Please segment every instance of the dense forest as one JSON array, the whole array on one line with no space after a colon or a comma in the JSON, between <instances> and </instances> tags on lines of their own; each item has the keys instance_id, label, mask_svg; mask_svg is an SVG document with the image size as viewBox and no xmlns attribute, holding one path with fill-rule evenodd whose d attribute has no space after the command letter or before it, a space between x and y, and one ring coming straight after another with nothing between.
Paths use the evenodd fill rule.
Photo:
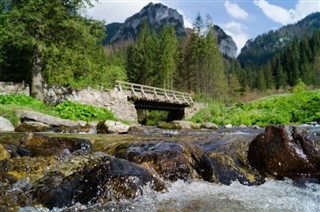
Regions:
<instances>
[{"instance_id":1,"label":"dense forest","mask_svg":"<svg viewBox=\"0 0 320 212\"><path fill-rule=\"evenodd\" d=\"M108 87L112 86L112 81L116 79L125 79L126 75L123 67L117 66L107 58L104 52L104 48L101 42L105 36L105 24L101 22L83 16L82 10L93 5L91 0L53 0L49 1L37 0L0 0L0 80L21 82L23 80L28 83L32 83L32 95L42 99L41 93L44 82L56 85L70 85L76 88L88 86L104 86Z\"/></svg>"},{"instance_id":2,"label":"dense forest","mask_svg":"<svg viewBox=\"0 0 320 212\"><path fill-rule=\"evenodd\" d=\"M232 102L245 92L255 90L265 91L271 89L280 89L295 85L300 78L306 85L318 86L320 79L320 33L316 30L310 35L306 35L300 39L296 39L261 63L246 65L241 64L238 59L229 59L222 57L218 47L212 20L208 15L204 21L200 14L196 18L193 29L188 31L187 35L183 37L177 37L174 27L166 24L160 32L152 32L146 20L143 25L136 40L129 46L116 51L109 51L102 45L106 35L104 23L83 16L81 11L88 7L92 6L91 0L57 0L47 1L25 0L0 0L0 78L5 81L26 82L32 84L32 95L41 99L41 90L44 82L54 85L69 85L74 88L81 88L89 86L96 88L103 86L110 89L116 80L127 80L131 82L195 93L199 99Z\"/></svg>"}]
</instances>

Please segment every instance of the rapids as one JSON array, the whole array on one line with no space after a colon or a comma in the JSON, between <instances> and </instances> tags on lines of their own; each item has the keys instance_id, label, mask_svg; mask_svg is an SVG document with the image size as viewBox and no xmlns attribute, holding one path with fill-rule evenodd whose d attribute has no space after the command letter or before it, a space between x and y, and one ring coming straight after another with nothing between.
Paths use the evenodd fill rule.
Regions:
<instances>
[{"instance_id":1,"label":"rapids","mask_svg":"<svg viewBox=\"0 0 320 212\"><path fill-rule=\"evenodd\" d=\"M116 202L111 202L104 204L97 204L89 206L78 204L70 208L58 209L53 209L54 212L71 211L104 211L108 212L121 211L129 211L138 212L143 211L147 212L158 211L181 211L188 212L197 211L201 212L214 211L250 211L255 212L262 211L294 211L315 212L320 211L320 184L309 183L302 186L297 185L290 180L281 181L267 180L262 186L244 186L237 182L233 182L230 186L218 184L214 184L197 180L186 182L180 180L170 184L167 192L155 192L148 189L144 189L144 195L134 200L123 200ZM20 210L21 212L48 211L47 209L33 208L28 207Z\"/></svg>"},{"instance_id":2,"label":"rapids","mask_svg":"<svg viewBox=\"0 0 320 212\"><path fill-rule=\"evenodd\" d=\"M84 205L78 202L69 207L61 208L54 208L50 211L56 212L71 211L132 211L136 212L145 211L182 211L186 212L197 211L280 211L301 211L312 212L320 211L320 184L309 183L298 184L287 178L284 180L277 180L267 179L262 185L256 186L246 186L236 181L232 182L231 185L225 185L221 183L214 183L208 182L198 179L185 180L180 180L173 182L165 181L167 190L158 192L150 188L150 186L145 186L142 192L143 194L134 199L123 199L110 201L106 201ZM213 131L184 131L184 132L172 130L148 129L143 132L144 135L154 136L157 135L157 140L188 140L185 138L193 138L190 140L202 143L201 146L204 150L209 150L216 147L215 145L220 145L220 137L224 139L231 139L236 137L254 135L261 132L262 129L254 130L250 128L244 129L234 129L230 131L221 131L217 133ZM303 125L302 127L307 129L309 134L318 145L320 142L320 125ZM108 137L110 143L115 137L113 136L87 135L93 141L95 148L99 148L102 142L96 137L104 137L104 143ZM44 207L28 207L19 208L21 212L46 212L51 210ZM13 192L25 186L23 180L19 180L15 185L12 190L7 192ZM217 143L214 145L207 145L206 141L215 138ZM131 141L131 134L120 139ZM143 140L144 136L140 135L139 139Z\"/></svg>"}]
</instances>

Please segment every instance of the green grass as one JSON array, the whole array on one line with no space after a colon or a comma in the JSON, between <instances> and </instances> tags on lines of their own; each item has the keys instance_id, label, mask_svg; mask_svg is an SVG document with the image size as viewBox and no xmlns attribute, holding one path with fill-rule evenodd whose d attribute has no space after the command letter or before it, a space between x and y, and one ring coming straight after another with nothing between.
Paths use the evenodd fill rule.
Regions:
<instances>
[{"instance_id":1,"label":"green grass","mask_svg":"<svg viewBox=\"0 0 320 212\"><path fill-rule=\"evenodd\" d=\"M304 123L314 121L320 122L320 90L315 91L299 91L293 94L269 97L247 103L237 103L230 107L227 107L221 104L215 103L211 103L208 109L201 109L196 115L192 117L191 121L198 123L207 122L213 122L220 125L228 124L241 125L239 124L265 126L269 124L275 124Z\"/></svg>"},{"instance_id":2,"label":"green grass","mask_svg":"<svg viewBox=\"0 0 320 212\"><path fill-rule=\"evenodd\" d=\"M19 121L19 117L16 116L15 111L18 110L30 110L50 115L67 119L76 120L83 120L88 122L98 120L116 120L115 116L111 112L104 108L99 107L95 107L78 103L74 103L67 101L54 107L43 103L39 100L28 96L22 95L10 94L4 96L0 94L0 115L8 119L14 124Z\"/></svg>"}]
</instances>

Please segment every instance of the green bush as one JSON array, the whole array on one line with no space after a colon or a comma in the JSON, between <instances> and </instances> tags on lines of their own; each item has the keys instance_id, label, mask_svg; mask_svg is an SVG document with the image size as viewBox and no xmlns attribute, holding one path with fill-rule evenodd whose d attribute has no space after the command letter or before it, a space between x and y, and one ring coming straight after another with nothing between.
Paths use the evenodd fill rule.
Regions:
<instances>
[{"instance_id":1,"label":"green bush","mask_svg":"<svg viewBox=\"0 0 320 212\"><path fill-rule=\"evenodd\" d=\"M303 85L299 85L297 91L290 95L275 96L254 101L247 103L237 103L230 107L226 107L212 102L207 109L200 110L197 114L192 117L191 121L199 123L210 121L220 125L230 124L238 125L242 124L249 125L257 125L264 126L270 124L304 123L314 121L320 121L320 91L304 91Z\"/></svg>"},{"instance_id":2,"label":"green bush","mask_svg":"<svg viewBox=\"0 0 320 212\"><path fill-rule=\"evenodd\" d=\"M104 108L81 104L68 101L66 101L56 106L54 109L59 115L62 118L74 120L83 120L87 121L100 120L116 120L116 119L112 113L108 110Z\"/></svg>"},{"instance_id":3,"label":"green bush","mask_svg":"<svg viewBox=\"0 0 320 212\"><path fill-rule=\"evenodd\" d=\"M48 110L48 107L38 99L30 97L30 96L14 94L10 94L8 95L1 95L0 98L0 104L7 105L13 105L28 106L34 109L43 110Z\"/></svg>"}]
</instances>

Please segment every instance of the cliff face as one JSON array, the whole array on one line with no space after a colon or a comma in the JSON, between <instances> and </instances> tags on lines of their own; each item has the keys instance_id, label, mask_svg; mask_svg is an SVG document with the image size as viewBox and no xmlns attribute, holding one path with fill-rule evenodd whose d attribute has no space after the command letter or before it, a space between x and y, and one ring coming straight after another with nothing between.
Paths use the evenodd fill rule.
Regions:
<instances>
[{"instance_id":1,"label":"cliff face","mask_svg":"<svg viewBox=\"0 0 320 212\"><path fill-rule=\"evenodd\" d=\"M237 47L234 41L231 36L227 35L219 26L215 25L214 24L214 28L217 38L220 51L223 55L231 58L235 58L237 50Z\"/></svg>"},{"instance_id":2,"label":"cliff face","mask_svg":"<svg viewBox=\"0 0 320 212\"><path fill-rule=\"evenodd\" d=\"M185 30L184 25L183 16L181 15L175 10L161 4L156 4L150 3L145 7L138 13L126 19L125 23L115 26L119 29L114 30L115 25L113 24L106 25L107 29L108 36L104 43L107 44L112 44L120 41L133 39L135 40L145 19L148 23L151 30L152 31L160 32L163 26L166 25L174 26L177 33L177 35L184 35L186 31ZM112 29L112 31L109 30Z\"/></svg>"},{"instance_id":3,"label":"cliff face","mask_svg":"<svg viewBox=\"0 0 320 212\"><path fill-rule=\"evenodd\" d=\"M161 4L155 4L151 3L146 6L138 13L126 19L125 23L111 23L106 26L107 32L107 38L102 42L106 45L114 44L118 44L120 47L124 45L124 46L134 41L138 35L144 20L148 20L147 21L152 32L153 31L160 32L164 25L173 26L175 29L178 36L185 36L187 30L184 26L183 16L179 14L177 10L173 9ZM220 27L214 25L220 50L223 55L233 58L236 56L237 47L235 43L231 37L227 35Z\"/></svg>"}]
</instances>

